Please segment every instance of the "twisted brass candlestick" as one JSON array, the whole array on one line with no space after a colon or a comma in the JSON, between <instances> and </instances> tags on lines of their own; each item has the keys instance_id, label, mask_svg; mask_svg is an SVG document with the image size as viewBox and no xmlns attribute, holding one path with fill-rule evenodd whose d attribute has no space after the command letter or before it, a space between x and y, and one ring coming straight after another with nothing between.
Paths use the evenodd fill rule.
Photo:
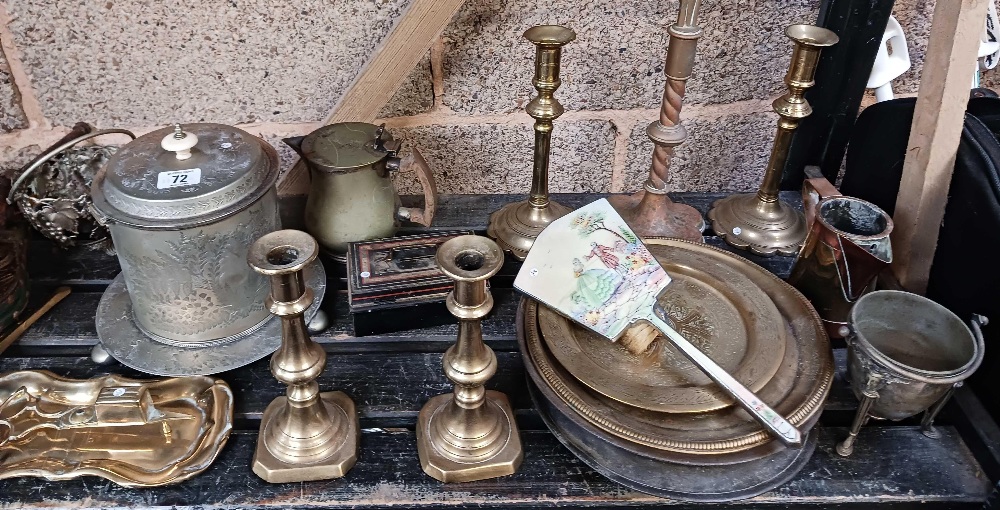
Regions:
<instances>
[{"instance_id":1,"label":"twisted brass candlestick","mask_svg":"<svg viewBox=\"0 0 1000 510\"><path fill-rule=\"evenodd\" d=\"M455 385L453 393L436 396L429 400L420 411L416 428L418 453L422 468L429 476L444 482L481 480L515 473L522 460L523 452L512 410L506 396L498 391L485 391L484 384L496 373L497 361L495 354L483 341L480 320L493 308L493 299L486 286L487 279L499 270L503 262L503 253L496 243L482 236L466 235L449 240L438 249L436 259L439 269L455 281L455 287L447 298L447 309L460 320L457 342L446 351L443 359L444 373Z\"/></svg>"},{"instance_id":2,"label":"twisted brass candlestick","mask_svg":"<svg viewBox=\"0 0 1000 510\"><path fill-rule=\"evenodd\" d=\"M509 251L519 260L524 260L535 239L544 228L554 220L569 213L570 209L549 199L548 176L552 121L562 115L564 108L552 95L561 83L559 78L561 47L575 39L576 35L570 28L552 25L534 26L525 32L523 36L536 45L535 75L532 84L539 94L527 104L525 110L534 119L535 143L534 147L532 183L529 200L509 204L490 215L487 232L504 250Z\"/></svg>"},{"instance_id":3,"label":"twisted brass candlestick","mask_svg":"<svg viewBox=\"0 0 1000 510\"><path fill-rule=\"evenodd\" d=\"M788 92L773 102L773 109L780 116L776 137L760 188L756 194L735 194L717 201L708 213L714 232L735 247L747 249L759 255L796 255L808 233L803 213L779 200L779 184L794 130L798 127L799 121L813 112L804 95L805 91L813 86L816 69L822 48L836 44L840 38L828 29L807 25L792 25L784 32L796 44L785 80Z\"/></svg>"},{"instance_id":4,"label":"twisted brass candlestick","mask_svg":"<svg viewBox=\"0 0 1000 510\"><path fill-rule=\"evenodd\" d=\"M700 242L705 225L700 213L691 206L672 202L667 193L666 181L670 162L675 148L687 139L687 133L680 121L680 114L687 81L692 74L697 42L703 31L696 23L701 0L681 0L677 22L669 28L670 40L667 51L665 69L666 80L659 118L646 128L647 135L655 145L653 152L650 173L643 189L629 196L616 196L608 199L635 232L643 237L652 236L674 237Z\"/></svg>"},{"instance_id":5,"label":"twisted brass candlestick","mask_svg":"<svg viewBox=\"0 0 1000 510\"><path fill-rule=\"evenodd\" d=\"M315 480L342 477L356 463L359 438L358 419L353 402L342 391L320 393L316 380L325 367L326 352L309 337L303 315L313 301L313 291L304 284L302 270L318 256L318 244L309 234L295 230L282 230L264 235L250 246L248 262L255 271L270 277L272 290L265 303L271 311L282 320L282 345L271 358L270 369L275 378L288 385L286 396L273 399L264 412L253 462L253 471L267 482L278 483Z\"/></svg>"}]
</instances>

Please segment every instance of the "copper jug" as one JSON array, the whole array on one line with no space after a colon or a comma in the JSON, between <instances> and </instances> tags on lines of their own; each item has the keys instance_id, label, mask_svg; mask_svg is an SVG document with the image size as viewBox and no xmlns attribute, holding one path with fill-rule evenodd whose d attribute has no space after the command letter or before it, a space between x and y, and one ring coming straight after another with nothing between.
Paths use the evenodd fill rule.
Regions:
<instances>
[{"instance_id":1,"label":"copper jug","mask_svg":"<svg viewBox=\"0 0 1000 510\"><path fill-rule=\"evenodd\" d=\"M821 199L814 205L807 200L807 218L812 218L812 223L806 239L787 280L812 302L832 337L843 337L842 327L847 325L849 312L856 301L874 288L878 273L893 261L889 236L893 227L892 219L880 208L869 202L855 198L837 195Z\"/></svg>"},{"instance_id":2,"label":"copper jug","mask_svg":"<svg viewBox=\"0 0 1000 510\"><path fill-rule=\"evenodd\" d=\"M302 157L310 170L311 185L305 211L305 228L319 243L325 253L340 262L345 262L348 243L392 236L397 231L400 220L404 219L426 226L432 223L436 202L436 189L432 172L415 148L408 157L413 161L402 162L397 156L401 145L384 127L366 123L352 122L332 124L322 127L305 136L287 138L282 140ZM414 167L425 196L424 209L402 207L399 196L391 179L391 172L410 166Z\"/></svg>"}]
</instances>

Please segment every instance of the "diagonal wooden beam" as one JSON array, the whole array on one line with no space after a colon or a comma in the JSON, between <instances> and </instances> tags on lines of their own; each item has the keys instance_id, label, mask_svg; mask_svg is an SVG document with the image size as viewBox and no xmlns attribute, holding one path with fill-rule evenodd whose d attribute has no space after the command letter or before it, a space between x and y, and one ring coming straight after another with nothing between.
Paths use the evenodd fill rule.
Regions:
<instances>
[{"instance_id":1,"label":"diagonal wooden beam","mask_svg":"<svg viewBox=\"0 0 1000 510\"><path fill-rule=\"evenodd\" d=\"M894 216L894 228L891 238L894 252L893 273L906 290L922 294L926 292L931 265L935 254L939 231L943 218L970 91L970 76L974 67L989 0L949 0L936 2L931 31L920 83Z\"/></svg>"},{"instance_id":2,"label":"diagonal wooden beam","mask_svg":"<svg viewBox=\"0 0 1000 510\"><path fill-rule=\"evenodd\" d=\"M427 52L454 15L463 4L465 0L413 0L388 34L373 52L372 56L323 122L324 125L347 121L370 122L374 120ZM293 167L278 186L279 194L286 195L307 194L309 178L301 159Z\"/></svg>"}]
</instances>

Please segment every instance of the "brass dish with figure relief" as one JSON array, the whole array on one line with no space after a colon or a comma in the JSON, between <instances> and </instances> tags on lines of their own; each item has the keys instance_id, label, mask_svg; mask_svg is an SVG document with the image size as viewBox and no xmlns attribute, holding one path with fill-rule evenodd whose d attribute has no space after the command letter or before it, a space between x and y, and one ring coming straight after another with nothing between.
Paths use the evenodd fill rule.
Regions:
<instances>
[{"instance_id":1,"label":"brass dish with figure relief","mask_svg":"<svg viewBox=\"0 0 1000 510\"><path fill-rule=\"evenodd\" d=\"M697 249L669 249L669 256L660 256L664 249L652 240L649 247L673 280L659 301L679 332L750 390L756 392L764 388L781 366L787 342L782 315L766 292L746 274L748 262L742 259ZM678 413L696 413L729 407L734 401L703 372L667 341L657 342L651 351L638 355L566 319L546 307L539 307L538 319L542 334L553 356L574 377L595 391L625 404L652 411Z\"/></svg>"}]
</instances>

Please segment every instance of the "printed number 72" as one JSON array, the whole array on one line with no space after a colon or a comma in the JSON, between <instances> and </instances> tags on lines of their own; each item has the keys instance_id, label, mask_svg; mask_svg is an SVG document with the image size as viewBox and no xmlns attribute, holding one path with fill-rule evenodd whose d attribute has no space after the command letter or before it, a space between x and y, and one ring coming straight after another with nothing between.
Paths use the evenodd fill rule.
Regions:
<instances>
[{"instance_id":1,"label":"printed number 72","mask_svg":"<svg viewBox=\"0 0 1000 510\"><path fill-rule=\"evenodd\" d=\"M182 184L187 183L188 174L176 174L172 176L173 180L172 184Z\"/></svg>"}]
</instances>

